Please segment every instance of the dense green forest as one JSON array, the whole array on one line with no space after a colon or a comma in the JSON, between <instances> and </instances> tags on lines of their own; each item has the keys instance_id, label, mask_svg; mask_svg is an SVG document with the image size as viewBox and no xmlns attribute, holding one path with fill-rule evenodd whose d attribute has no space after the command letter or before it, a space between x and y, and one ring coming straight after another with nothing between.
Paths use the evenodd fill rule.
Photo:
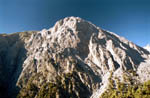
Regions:
<instances>
[{"instance_id":1,"label":"dense green forest","mask_svg":"<svg viewBox=\"0 0 150 98\"><path fill-rule=\"evenodd\" d=\"M104 92L100 98L150 98L150 81L148 81L142 84L135 84L131 85L133 84L127 85L126 83L122 83L118 82L116 87L114 87L111 83L108 90Z\"/></svg>"},{"instance_id":2,"label":"dense green forest","mask_svg":"<svg viewBox=\"0 0 150 98\"><path fill-rule=\"evenodd\" d=\"M37 94L36 98L56 98L56 96L60 98L72 98L77 97L75 93L73 91L73 85L75 85L79 88L75 88L78 89L85 88L81 90L83 91L79 91L80 93L87 94L87 93L83 92L85 91L83 90L87 88L80 82L82 81L76 81L72 82L71 80L77 78L75 79L79 78L75 76L77 76L76 73L71 73L73 74L66 74L64 78L58 77L57 81L54 82L56 83L46 83L40 88L39 88L33 83L32 82L35 77L33 77L28 81L27 86L21 89L20 92L17 97L20 98L33 98ZM122 83L118 81L117 85L114 85L114 82L111 78L110 80L109 89L103 93L100 97L101 98L150 98L150 80L142 84L143 83L136 83L138 84L132 83L128 84L124 83Z\"/></svg>"}]
</instances>

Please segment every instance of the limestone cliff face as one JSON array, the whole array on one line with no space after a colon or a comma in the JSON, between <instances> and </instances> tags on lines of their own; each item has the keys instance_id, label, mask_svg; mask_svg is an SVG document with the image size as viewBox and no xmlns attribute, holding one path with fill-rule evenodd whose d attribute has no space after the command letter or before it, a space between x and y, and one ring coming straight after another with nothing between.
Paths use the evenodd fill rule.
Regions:
<instances>
[{"instance_id":1,"label":"limestone cliff face","mask_svg":"<svg viewBox=\"0 0 150 98\"><path fill-rule=\"evenodd\" d=\"M28 33L26 32L24 36L20 36L20 33L9 35L1 35L0 48L0 64L1 76L4 72L6 76L2 77L0 79L5 80L0 84L7 83L10 77L17 81L16 85L21 88L26 88L26 84L27 86L31 80L36 90L31 97L40 98L44 83L53 83L58 89L55 93L51 93L56 97L60 98L64 97L86 98L90 97L97 98L102 92L106 90L109 82L108 80L111 76L119 79L119 81L123 81L124 74L132 77L132 74L129 72L130 70L135 71L138 75L133 77L137 82L142 82L150 79L150 75L148 73L150 70L149 64L150 60L150 53L144 49L127 40L126 39L115 34L97 27L93 24L78 17L68 17L59 21L51 28L47 30L45 29L39 32L32 32ZM64 93L69 96L63 96ZM147 73L142 72L147 70ZM145 70L143 66L147 67ZM8 79L4 79L4 77L7 77ZM24 91L21 89L22 93ZM62 87L58 86L61 85Z\"/></svg>"}]
</instances>

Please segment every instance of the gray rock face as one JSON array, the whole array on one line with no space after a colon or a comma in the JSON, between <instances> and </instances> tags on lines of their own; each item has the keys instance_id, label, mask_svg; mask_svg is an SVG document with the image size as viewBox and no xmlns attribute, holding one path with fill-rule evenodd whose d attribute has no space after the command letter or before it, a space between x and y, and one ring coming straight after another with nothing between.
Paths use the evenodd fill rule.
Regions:
<instances>
[{"instance_id":1,"label":"gray rock face","mask_svg":"<svg viewBox=\"0 0 150 98\"><path fill-rule=\"evenodd\" d=\"M39 32L32 32L31 36L29 36L31 33L25 33L24 37L18 34L10 35L0 35L0 75L0 79L5 81L1 82L1 84L8 83L10 76L13 82L12 82L11 86L17 82L17 86L21 88L25 87L31 76L39 75L34 81L34 83L39 90L44 83L55 82L58 76L63 78L65 74L75 73L75 75L78 79L73 76L71 80L73 88L72 89L76 97L81 98L87 97L97 98L101 93L107 89L108 83L108 78L110 77L110 73L112 73L113 77L117 77L121 81L123 81L123 74L130 74L127 70L132 70L137 72L138 76L133 78L140 82L147 80L150 80L150 75L148 74L145 75L143 66L146 66L148 72L149 71L150 53L144 49L127 40L124 38L117 35L113 33L102 29L89 22L77 17L68 17L59 21L51 28L47 30L45 29ZM84 90L80 90L83 88L76 86L73 82L74 80L78 80L82 83L83 87L87 88ZM33 96L36 98L38 97L38 92ZM89 94L83 94L81 93L88 93ZM3 78L7 77L7 79Z\"/></svg>"}]
</instances>

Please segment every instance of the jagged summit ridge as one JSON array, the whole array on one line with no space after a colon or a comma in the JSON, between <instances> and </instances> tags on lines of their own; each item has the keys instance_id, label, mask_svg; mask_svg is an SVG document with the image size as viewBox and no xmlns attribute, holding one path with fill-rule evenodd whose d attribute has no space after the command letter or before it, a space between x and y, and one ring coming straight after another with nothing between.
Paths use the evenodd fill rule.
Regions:
<instances>
[{"instance_id":1,"label":"jagged summit ridge","mask_svg":"<svg viewBox=\"0 0 150 98\"><path fill-rule=\"evenodd\" d=\"M74 17L69 17L64 19L63 19L57 22L54 26L55 27L48 29L50 30L45 30L45 29L40 32L39 33L36 37L41 37L47 39L46 41L44 45L48 44L47 42L48 42L47 40L49 40L52 42L50 43L49 44L55 44L59 47L49 47L52 48L56 48L54 49L60 51L66 48L71 48L78 49L79 54L88 54L83 52L85 52L89 51L85 49L88 49L88 43L90 39L91 36L95 34L99 34L98 33L99 30L92 24L86 21L81 19L82 18ZM41 38L38 39L41 40ZM87 45L82 45L85 44ZM54 45L49 45L52 46ZM83 49L80 49L81 48Z\"/></svg>"}]
</instances>

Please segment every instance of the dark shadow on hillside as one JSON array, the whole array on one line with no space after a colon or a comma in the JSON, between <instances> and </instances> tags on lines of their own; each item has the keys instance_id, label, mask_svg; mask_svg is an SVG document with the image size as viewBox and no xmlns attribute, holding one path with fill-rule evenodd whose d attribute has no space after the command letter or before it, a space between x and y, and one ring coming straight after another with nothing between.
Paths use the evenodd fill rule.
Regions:
<instances>
[{"instance_id":1,"label":"dark shadow on hillside","mask_svg":"<svg viewBox=\"0 0 150 98\"><path fill-rule=\"evenodd\" d=\"M22 71L22 65L26 57L26 52L27 52L24 46L24 42L20 40L19 34L18 33L14 33L16 34L6 35L7 36L0 35L0 72L1 70L0 77L0 98L6 97L7 98L16 98L17 93L18 94L19 89L20 88L16 87L16 83L18 79L20 74Z\"/></svg>"},{"instance_id":2,"label":"dark shadow on hillside","mask_svg":"<svg viewBox=\"0 0 150 98\"><path fill-rule=\"evenodd\" d=\"M80 22L82 23L77 23L77 28L78 36L80 40L80 41L77 45L77 49L79 52L80 58L81 56L84 60L88 55L89 51L89 45L88 47L90 39L92 35L97 34L98 34L98 29L96 28L92 25L87 22Z\"/></svg>"}]
</instances>

